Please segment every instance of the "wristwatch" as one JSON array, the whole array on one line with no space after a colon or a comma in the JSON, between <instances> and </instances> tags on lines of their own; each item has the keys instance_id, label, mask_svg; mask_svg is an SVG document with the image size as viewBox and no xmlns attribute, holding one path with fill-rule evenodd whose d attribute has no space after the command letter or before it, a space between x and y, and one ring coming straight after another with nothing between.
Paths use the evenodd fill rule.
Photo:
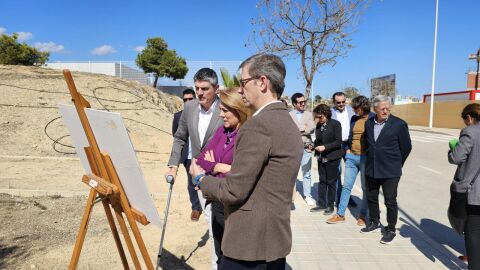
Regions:
<instances>
[{"instance_id":1,"label":"wristwatch","mask_svg":"<svg viewBox=\"0 0 480 270\"><path fill-rule=\"evenodd\" d=\"M193 180L193 184L196 186L198 186L200 182L200 179L205 176L207 175L204 174L200 174L196 176Z\"/></svg>"}]
</instances>

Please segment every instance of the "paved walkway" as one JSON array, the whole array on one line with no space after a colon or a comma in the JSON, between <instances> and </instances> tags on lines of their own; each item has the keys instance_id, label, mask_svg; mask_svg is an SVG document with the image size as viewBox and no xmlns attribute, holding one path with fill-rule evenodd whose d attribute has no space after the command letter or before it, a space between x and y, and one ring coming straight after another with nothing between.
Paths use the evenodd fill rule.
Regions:
<instances>
[{"instance_id":1,"label":"paved walkway","mask_svg":"<svg viewBox=\"0 0 480 270\"><path fill-rule=\"evenodd\" d=\"M292 252L287 258L287 262L290 268L296 270L335 269L367 269L371 270L378 269L386 269L390 270L401 269L467 269L466 265L458 259L446 248L433 240L420 229L414 221L399 211L399 220L397 224L397 235L392 244L386 245L379 243L381 233L364 234L360 233L361 227L356 224L357 208L350 208L346 213L346 222L337 224L327 224L326 220L331 216L326 216L321 213L310 213L309 208L298 192L295 203L296 208L292 213L291 222L292 226L293 242ZM315 160L312 171L313 183L312 194L317 194L318 178L317 168ZM362 197L358 177L352 193L357 199ZM383 198L380 198L381 223L386 224L385 215L387 210L383 204ZM297 190L301 189L302 183L297 180Z\"/></svg>"}]
</instances>

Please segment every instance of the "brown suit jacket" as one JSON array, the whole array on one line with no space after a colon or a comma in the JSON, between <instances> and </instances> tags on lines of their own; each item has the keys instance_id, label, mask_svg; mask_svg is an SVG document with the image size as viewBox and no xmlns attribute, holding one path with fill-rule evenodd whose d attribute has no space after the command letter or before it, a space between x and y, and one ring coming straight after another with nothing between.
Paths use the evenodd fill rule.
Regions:
<instances>
[{"instance_id":1,"label":"brown suit jacket","mask_svg":"<svg viewBox=\"0 0 480 270\"><path fill-rule=\"evenodd\" d=\"M230 173L223 179L207 176L199 185L206 199L215 199L221 201L225 207L225 227L222 244L222 251L225 256L236 259L249 261L264 260L268 262L285 257L290 253L292 242L290 222L290 213L292 193L303 152L303 144L298 129L282 103L274 103L265 107L260 113L249 120L240 128L235 146L234 159Z\"/></svg>"}]
</instances>

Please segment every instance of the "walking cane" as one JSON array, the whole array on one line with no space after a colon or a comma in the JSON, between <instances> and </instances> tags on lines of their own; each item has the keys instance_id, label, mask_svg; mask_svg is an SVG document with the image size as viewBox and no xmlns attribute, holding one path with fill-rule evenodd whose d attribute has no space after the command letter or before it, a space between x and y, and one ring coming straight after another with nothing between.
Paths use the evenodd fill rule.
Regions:
<instances>
[{"instance_id":1,"label":"walking cane","mask_svg":"<svg viewBox=\"0 0 480 270\"><path fill-rule=\"evenodd\" d=\"M171 174L166 176L166 182L170 184L167 201L167 205L166 206L164 219L162 232L161 236L160 245L157 258L156 270L158 270L159 269L161 257L163 249L163 244L166 227L169 209L171 197L174 182L174 178Z\"/></svg>"}]
</instances>

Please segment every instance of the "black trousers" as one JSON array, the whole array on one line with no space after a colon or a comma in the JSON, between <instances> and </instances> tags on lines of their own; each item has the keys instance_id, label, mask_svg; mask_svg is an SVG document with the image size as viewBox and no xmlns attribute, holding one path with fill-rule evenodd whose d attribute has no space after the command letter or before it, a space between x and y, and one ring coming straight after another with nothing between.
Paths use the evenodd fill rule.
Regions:
<instances>
[{"instance_id":1,"label":"black trousers","mask_svg":"<svg viewBox=\"0 0 480 270\"><path fill-rule=\"evenodd\" d=\"M379 222L380 218L379 201L379 191L381 186L383 193L385 201L384 202L387 209L387 219L388 225L387 229L394 232L397 221L398 214L397 195L398 184L401 177L391 178L375 179L367 176L366 178L367 192L368 206L370 213L370 217L371 221L375 222Z\"/></svg>"},{"instance_id":2,"label":"black trousers","mask_svg":"<svg viewBox=\"0 0 480 270\"><path fill-rule=\"evenodd\" d=\"M213 235L215 252L217 256L217 265L219 265L221 261L223 254L221 250L221 245L223 237L225 225L224 216L224 209L223 204L217 201L213 201L211 206L212 212L212 233Z\"/></svg>"},{"instance_id":3,"label":"black trousers","mask_svg":"<svg viewBox=\"0 0 480 270\"><path fill-rule=\"evenodd\" d=\"M468 269L475 270L480 269L480 214L478 210L478 206L474 206L476 211L469 211L470 206L467 206L467 218L465 226L465 240L466 248L468 259Z\"/></svg>"},{"instance_id":4,"label":"black trousers","mask_svg":"<svg viewBox=\"0 0 480 270\"><path fill-rule=\"evenodd\" d=\"M269 262L263 261L246 261L238 260L223 256L218 270L285 270L286 264L286 258L281 258L274 261Z\"/></svg>"},{"instance_id":5,"label":"black trousers","mask_svg":"<svg viewBox=\"0 0 480 270\"><path fill-rule=\"evenodd\" d=\"M320 207L333 207L336 199L336 185L338 174L338 170L340 159L335 160L322 163L319 157L318 162L319 177L318 196L318 202Z\"/></svg>"}]
</instances>

